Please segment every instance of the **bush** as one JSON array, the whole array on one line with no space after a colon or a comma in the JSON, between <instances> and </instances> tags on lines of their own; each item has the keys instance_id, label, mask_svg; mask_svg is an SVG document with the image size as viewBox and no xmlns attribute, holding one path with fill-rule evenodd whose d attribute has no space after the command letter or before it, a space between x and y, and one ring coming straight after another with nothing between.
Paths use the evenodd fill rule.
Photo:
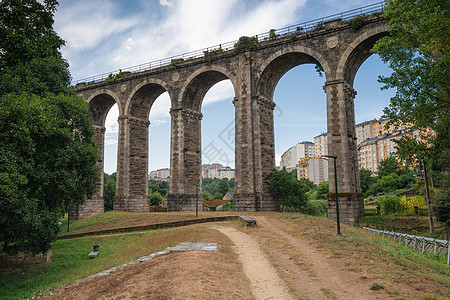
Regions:
<instances>
[{"instance_id":1,"label":"bush","mask_svg":"<svg viewBox=\"0 0 450 300\"><path fill-rule=\"evenodd\" d=\"M376 203L381 209L382 214L393 214L402 212L403 208L401 203L400 198L394 195L387 195L383 196L380 196Z\"/></svg>"},{"instance_id":2,"label":"bush","mask_svg":"<svg viewBox=\"0 0 450 300\"><path fill-rule=\"evenodd\" d=\"M418 196L413 196L409 197L403 196L401 199L402 211L408 214L414 214L414 207L416 206L420 209L426 208L426 203L423 196L420 196L416 195Z\"/></svg>"},{"instance_id":3,"label":"bush","mask_svg":"<svg viewBox=\"0 0 450 300\"><path fill-rule=\"evenodd\" d=\"M221 211L233 211L233 200L231 199L229 200L224 204L220 210Z\"/></svg>"},{"instance_id":4,"label":"bush","mask_svg":"<svg viewBox=\"0 0 450 300\"><path fill-rule=\"evenodd\" d=\"M326 216L327 208L327 200L322 200L318 199L320 200L309 200L306 205L302 211L304 213L309 215L318 216Z\"/></svg>"},{"instance_id":5,"label":"bush","mask_svg":"<svg viewBox=\"0 0 450 300\"><path fill-rule=\"evenodd\" d=\"M150 201L150 205L153 206L158 206L164 199L164 198L160 193L156 191L157 192L151 192L149 196Z\"/></svg>"}]
</instances>

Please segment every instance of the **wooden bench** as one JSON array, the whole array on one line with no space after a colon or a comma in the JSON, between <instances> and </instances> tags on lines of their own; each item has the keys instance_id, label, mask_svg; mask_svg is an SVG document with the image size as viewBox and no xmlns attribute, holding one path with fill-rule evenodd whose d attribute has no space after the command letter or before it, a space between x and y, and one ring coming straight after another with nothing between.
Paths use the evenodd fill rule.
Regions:
<instances>
[{"instance_id":1,"label":"wooden bench","mask_svg":"<svg viewBox=\"0 0 450 300\"><path fill-rule=\"evenodd\" d=\"M255 220L252 218L245 216L240 216L240 218L241 222L245 225L246 229L247 227L251 227L256 226L256 220Z\"/></svg>"}]
</instances>

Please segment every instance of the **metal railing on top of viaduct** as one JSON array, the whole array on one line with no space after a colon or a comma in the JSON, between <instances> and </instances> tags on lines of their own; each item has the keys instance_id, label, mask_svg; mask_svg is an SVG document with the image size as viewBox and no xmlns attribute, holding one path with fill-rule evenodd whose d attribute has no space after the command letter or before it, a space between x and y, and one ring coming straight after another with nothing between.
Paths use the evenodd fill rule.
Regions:
<instances>
[{"instance_id":1,"label":"metal railing on top of viaduct","mask_svg":"<svg viewBox=\"0 0 450 300\"><path fill-rule=\"evenodd\" d=\"M294 34L307 32L321 27L324 23L339 19L343 21L347 21L356 17L359 16L369 15L375 13L380 13L384 11L385 3L383 2L376 3L340 13L321 18L274 30L253 36L255 38L260 42L281 38ZM122 73L135 73L152 70L171 65L175 61L185 61L205 57L205 53L220 51L220 53L234 50L237 40L214 46L162 59L153 61L138 65L118 70L73 81L72 83L74 86L80 83L86 83L90 84L104 81L114 75Z\"/></svg>"}]
</instances>

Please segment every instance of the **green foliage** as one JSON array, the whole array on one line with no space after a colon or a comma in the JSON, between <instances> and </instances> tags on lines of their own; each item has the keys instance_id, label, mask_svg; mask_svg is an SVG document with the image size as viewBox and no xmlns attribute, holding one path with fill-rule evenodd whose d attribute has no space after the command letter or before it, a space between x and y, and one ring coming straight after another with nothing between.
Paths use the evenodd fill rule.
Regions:
<instances>
[{"instance_id":1,"label":"green foliage","mask_svg":"<svg viewBox=\"0 0 450 300\"><path fill-rule=\"evenodd\" d=\"M2 208L0 212L0 239L4 241L3 249L10 251L30 250L34 253L44 252L48 250L58 231L58 218L62 211L74 203L82 203L94 193L98 174L96 165L98 158L97 146L91 141L94 133L91 123L87 119L88 105L70 89L70 75L67 62L61 57L60 48L65 44L53 29L53 17L58 2L54 0L5 0L0 2L0 204Z\"/></svg>"},{"instance_id":2,"label":"green foliage","mask_svg":"<svg viewBox=\"0 0 450 300\"><path fill-rule=\"evenodd\" d=\"M356 32L363 27L367 18L366 16L360 15L348 21L349 26Z\"/></svg>"},{"instance_id":3,"label":"green foliage","mask_svg":"<svg viewBox=\"0 0 450 300\"><path fill-rule=\"evenodd\" d=\"M229 200L224 204L223 205L221 209L219 210L224 211L233 211L233 202L232 200L233 199Z\"/></svg>"},{"instance_id":4,"label":"green foliage","mask_svg":"<svg viewBox=\"0 0 450 300\"><path fill-rule=\"evenodd\" d=\"M325 24L321 21L316 24L314 29L317 30L323 29L325 26Z\"/></svg>"},{"instance_id":5,"label":"green foliage","mask_svg":"<svg viewBox=\"0 0 450 300\"><path fill-rule=\"evenodd\" d=\"M380 161L379 166L378 176L381 178L384 176L390 175L394 173L398 175L399 175L400 166L399 165L398 160L395 155L390 155L389 157L385 159Z\"/></svg>"},{"instance_id":6,"label":"green foliage","mask_svg":"<svg viewBox=\"0 0 450 300\"><path fill-rule=\"evenodd\" d=\"M276 39L277 37L276 30L274 29L270 29L269 34L269 38L272 39Z\"/></svg>"},{"instance_id":7,"label":"green foliage","mask_svg":"<svg viewBox=\"0 0 450 300\"><path fill-rule=\"evenodd\" d=\"M271 183L270 187L271 193L277 196L280 206L281 211L287 210L292 211L298 211L305 207L307 202L307 198L306 194L307 188L304 183L297 180L296 176L288 172L284 169L280 171L273 169L271 175Z\"/></svg>"},{"instance_id":8,"label":"green foliage","mask_svg":"<svg viewBox=\"0 0 450 300\"><path fill-rule=\"evenodd\" d=\"M122 78L124 76L124 72L120 69L119 68L119 72L115 74L110 73L106 79L106 81L112 81Z\"/></svg>"},{"instance_id":9,"label":"green foliage","mask_svg":"<svg viewBox=\"0 0 450 300\"><path fill-rule=\"evenodd\" d=\"M403 210L402 204L400 198L394 195L386 195L384 196L380 196L376 202L377 205L381 208L381 212L384 214L394 214L402 212Z\"/></svg>"},{"instance_id":10,"label":"green foliage","mask_svg":"<svg viewBox=\"0 0 450 300\"><path fill-rule=\"evenodd\" d=\"M447 1L435 0L420 0L416 1L402 0L388 0L383 16L388 20L389 34L378 41L372 51L379 54L382 60L389 65L393 71L389 77L381 77L379 81L384 84L384 88L396 88L396 94L391 100L389 107L385 108L384 115L392 119L391 124L410 124L412 129L431 128L437 135L428 141L428 150L419 149L419 145L412 147L405 142L398 145L399 154L405 146L409 157L413 153L419 156L430 151L436 160L443 160L444 170L449 168L450 156L449 146L450 142L450 116L449 77L448 73L450 62L450 7Z\"/></svg>"},{"instance_id":11,"label":"green foliage","mask_svg":"<svg viewBox=\"0 0 450 300\"><path fill-rule=\"evenodd\" d=\"M309 215L318 216L326 216L327 208L327 200L308 200L308 201L305 208L301 210L304 213Z\"/></svg>"},{"instance_id":12,"label":"green foliage","mask_svg":"<svg viewBox=\"0 0 450 300\"><path fill-rule=\"evenodd\" d=\"M156 191L157 192L153 192L149 193L150 205L152 206L156 206L160 204L163 200L165 200L163 196L158 192Z\"/></svg>"},{"instance_id":13,"label":"green foliage","mask_svg":"<svg viewBox=\"0 0 450 300\"><path fill-rule=\"evenodd\" d=\"M315 199L320 199L327 200L327 195L329 192L329 186L328 181L323 181L317 185L317 189L318 193L317 194L317 198Z\"/></svg>"},{"instance_id":14,"label":"green foliage","mask_svg":"<svg viewBox=\"0 0 450 300\"><path fill-rule=\"evenodd\" d=\"M151 194L156 192L166 200L169 193L169 186L170 186L169 182L157 180L149 180L148 183L149 196L151 196Z\"/></svg>"},{"instance_id":15,"label":"green foliage","mask_svg":"<svg viewBox=\"0 0 450 300\"><path fill-rule=\"evenodd\" d=\"M370 185L376 182L377 179L376 178L372 176L372 171L369 170L364 168L360 168L362 169L359 169L360 182L361 190L362 193L366 193L369 189Z\"/></svg>"},{"instance_id":16,"label":"green foliage","mask_svg":"<svg viewBox=\"0 0 450 300\"><path fill-rule=\"evenodd\" d=\"M371 287L370 289L375 291L385 289L385 288L384 286L377 283L374 283Z\"/></svg>"},{"instance_id":17,"label":"green foliage","mask_svg":"<svg viewBox=\"0 0 450 300\"><path fill-rule=\"evenodd\" d=\"M250 49L258 45L258 37L256 36L251 37L243 36L241 37L240 37L238 41L234 44L234 48L233 52L236 53Z\"/></svg>"},{"instance_id":18,"label":"green foliage","mask_svg":"<svg viewBox=\"0 0 450 300\"><path fill-rule=\"evenodd\" d=\"M109 211L113 210L113 206L116 189L116 173L114 172L113 174L109 175L105 173L104 174L104 188L103 186L104 203L105 211Z\"/></svg>"},{"instance_id":19,"label":"green foliage","mask_svg":"<svg viewBox=\"0 0 450 300\"><path fill-rule=\"evenodd\" d=\"M212 194L211 193L207 191L203 191L202 193L204 201L205 200L212 200L214 199Z\"/></svg>"},{"instance_id":20,"label":"green foliage","mask_svg":"<svg viewBox=\"0 0 450 300\"><path fill-rule=\"evenodd\" d=\"M70 75L67 62L63 59L59 50L65 43L56 33L53 28L53 16L56 9L57 2L52 0L39 1L33 0L2 0L0 6L0 96L14 92L25 92L37 94L42 96L49 92L54 93L67 92L70 84Z\"/></svg>"},{"instance_id":21,"label":"green foliage","mask_svg":"<svg viewBox=\"0 0 450 300\"><path fill-rule=\"evenodd\" d=\"M437 220L443 224L445 228L444 233L445 231L445 239L449 241L450 235L450 191L449 184L450 186L450 181L447 181L442 189L433 200L432 207Z\"/></svg>"},{"instance_id":22,"label":"green foliage","mask_svg":"<svg viewBox=\"0 0 450 300\"><path fill-rule=\"evenodd\" d=\"M0 207L0 223L4 230L2 234L5 251L9 243L13 243L15 247L9 250L30 250L36 253L47 251L58 232L57 222L61 211L74 203L82 203L94 193L98 174L96 164L98 157L97 147L91 140L94 133L91 123L87 119L87 104L79 97L62 95L54 96L49 94L45 97L23 93L21 94L9 94L0 98Z\"/></svg>"},{"instance_id":23,"label":"green foliage","mask_svg":"<svg viewBox=\"0 0 450 300\"><path fill-rule=\"evenodd\" d=\"M183 59L172 59L171 62L171 66L175 69L179 67L181 62L183 62Z\"/></svg>"},{"instance_id":24,"label":"green foliage","mask_svg":"<svg viewBox=\"0 0 450 300\"><path fill-rule=\"evenodd\" d=\"M233 190L235 184L235 180L233 179L229 180L225 178L223 179L213 178L215 179L205 178L204 178L202 182L202 193L203 195L205 200L222 199L226 193ZM206 195L207 198L205 198Z\"/></svg>"}]
</instances>

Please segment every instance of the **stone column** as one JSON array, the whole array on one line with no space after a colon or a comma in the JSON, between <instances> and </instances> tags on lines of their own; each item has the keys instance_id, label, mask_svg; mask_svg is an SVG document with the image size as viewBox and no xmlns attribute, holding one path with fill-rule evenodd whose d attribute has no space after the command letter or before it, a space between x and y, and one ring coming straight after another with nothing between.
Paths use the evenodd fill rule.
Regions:
<instances>
[{"instance_id":1,"label":"stone column","mask_svg":"<svg viewBox=\"0 0 450 300\"><path fill-rule=\"evenodd\" d=\"M198 210L203 210L202 184L201 165L201 125L202 113L189 109L184 109L179 108L175 109L171 109L170 113L172 118L171 133L171 145L170 188L167 205L168 211L195 211L197 198L196 189L197 185L198 201Z\"/></svg>"},{"instance_id":2,"label":"stone column","mask_svg":"<svg viewBox=\"0 0 450 300\"><path fill-rule=\"evenodd\" d=\"M354 224L360 216L364 214L364 207L363 196L360 190L356 142L356 136L354 106L354 99L356 92L351 85L342 80L338 80L325 83L324 89L327 95L328 145L328 155L338 155L336 163L337 181L338 186L340 218L342 222L349 224ZM329 162L329 184L328 205L328 214L329 218L336 219L335 184L335 178L334 163Z\"/></svg>"},{"instance_id":3,"label":"stone column","mask_svg":"<svg viewBox=\"0 0 450 300\"><path fill-rule=\"evenodd\" d=\"M251 57L250 52L242 53L239 59L239 70L238 77L241 84L238 88L238 94L233 102L235 106L235 163L236 191L233 198L233 209L239 211L272 211L278 209L278 204L276 199L270 194L269 185L269 177L271 170L275 165L274 160L273 113L274 103L270 100L255 94L255 86L251 68Z\"/></svg>"},{"instance_id":4,"label":"stone column","mask_svg":"<svg viewBox=\"0 0 450 300\"><path fill-rule=\"evenodd\" d=\"M137 212L145 212L149 209L148 186L148 133L149 121L127 116L121 116L119 119L119 136L118 159L116 190L116 196L114 202L114 210L120 211Z\"/></svg>"},{"instance_id":5,"label":"stone column","mask_svg":"<svg viewBox=\"0 0 450 300\"><path fill-rule=\"evenodd\" d=\"M275 165L274 131L273 112L276 105L272 100L267 99L260 95L257 102L259 120L258 120L260 131L260 142L261 156L260 160L261 166L261 180L260 178L261 187L257 189L261 194L260 211L278 211L279 209L278 199L270 193L270 175Z\"/></svg>"},{"instance_id":6,"label":"stone column","mask_svg":"<svg viewBox=\"0 0 450 300\"><path fill-rule=\"evenodd\" d=\"M104 136L106 128L101 126L93 125L95 132L93 139L94 142L98 148L99 152L99 158L97 164L98 169L99 167L99 179L96 184L96 191L92 198L86 200L84 204L74 204L70 209L69 213L71 219L81 219L96 215L104 212L104 207L103 188L104 178L103 174L104 170Z\"/></svg>"}]
</instances>

